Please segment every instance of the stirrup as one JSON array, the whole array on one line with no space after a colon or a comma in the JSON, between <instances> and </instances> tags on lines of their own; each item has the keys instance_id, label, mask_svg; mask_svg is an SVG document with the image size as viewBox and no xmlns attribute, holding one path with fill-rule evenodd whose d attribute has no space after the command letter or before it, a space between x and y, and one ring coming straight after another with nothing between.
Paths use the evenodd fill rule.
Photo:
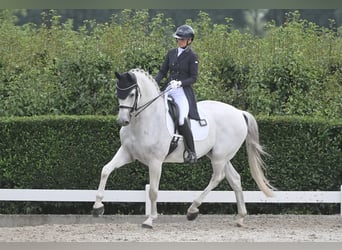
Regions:
<instances>
[{"instance_id":1,"label":"stirrup","mask_svg":"<svg viewBox=\"0 0 342 250\"><path fill-rule=\"evenodd\" d=\"M197 157L195 152L190 152L185 150L183 154L184 162L187 163L188 163L192 164L197 162Z\"/></svg>"}]
</instances>

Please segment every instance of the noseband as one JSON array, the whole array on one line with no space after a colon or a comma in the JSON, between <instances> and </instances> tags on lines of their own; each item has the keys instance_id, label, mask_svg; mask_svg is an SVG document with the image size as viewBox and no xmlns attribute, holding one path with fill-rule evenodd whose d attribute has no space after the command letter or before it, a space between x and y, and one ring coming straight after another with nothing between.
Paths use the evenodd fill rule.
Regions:
<instances>
[{"instance_id":1,"label":"noseband","mask_svg":"<svg viewBox=\"0 0 342 250\"><path fill-rule=\"evenodd\" d=\"M116 88L121 91L127 91L131 92L134 88L135 89L137 94L136 93L135 99L133 105L134 106L119 105L119 109L129 109L131 114L132 112L133 114L133 112L138 110L137 105L138 101L138 97L140 94L139 88L137 84L133 84L135 85L132 85L127 88L124 89L120 88L117 84Z\"/></svg>"}]
</instances>

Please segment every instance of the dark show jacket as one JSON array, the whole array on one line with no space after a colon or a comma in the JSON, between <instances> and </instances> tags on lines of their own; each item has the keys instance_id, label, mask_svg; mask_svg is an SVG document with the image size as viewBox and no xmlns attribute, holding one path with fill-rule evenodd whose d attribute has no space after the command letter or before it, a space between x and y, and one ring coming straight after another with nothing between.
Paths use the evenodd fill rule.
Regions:
<instances>
[{"instance_id":1,"label":"dark show jacket","mask_svg":"<svg viewBox=\"0 0 342 250\"><path fill-rule=\"evenodd\" d=\"M180 55L179 57L177 56L178 52L178 48L172 49L168 52L162 65L159 72L155 78L155 79L159 85L162 79L167 76L168 71L169 72L168 81L169 82L173 80L181 81L186 96L188 100L190 109L189 112L189 116L191 119L200 120L197 108L195 95L192 86L192 84L196 82L198 73L198 59L196 54L192 51L190 47L187 47Z\"/></svg>"}]
</instances>

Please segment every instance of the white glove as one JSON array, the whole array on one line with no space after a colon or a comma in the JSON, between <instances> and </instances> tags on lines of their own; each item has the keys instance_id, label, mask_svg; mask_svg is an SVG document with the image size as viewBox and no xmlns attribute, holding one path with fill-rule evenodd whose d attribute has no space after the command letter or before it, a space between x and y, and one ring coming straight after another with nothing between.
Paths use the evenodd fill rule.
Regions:
<instances>
[{"instance_id":1,"label":"white glove","mask_svg":"<svg viewBox=\"0 0 342 250\"><path fill-rule=\"evenodd\" d=\"M181 87L182 83L181 81L172 80L170 83L170 87L173 89L175 89L179 87Z\"/></svg>"}]
</instances>

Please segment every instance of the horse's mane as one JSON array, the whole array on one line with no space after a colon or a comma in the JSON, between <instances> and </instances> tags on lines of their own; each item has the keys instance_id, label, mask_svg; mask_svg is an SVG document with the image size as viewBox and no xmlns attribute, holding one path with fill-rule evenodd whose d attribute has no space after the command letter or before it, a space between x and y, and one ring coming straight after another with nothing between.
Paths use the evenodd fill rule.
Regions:
<instances>
[{"instance_id":1,"label":"horse's mane","mask_svg":"<svg viewBox=\"0 0 342 250\"><path fill-rule=\"evenodd\" d=\"M160 89L158 84L155 80L149 73L144 70L139 68L134 68L136 69L132 69L128 72L135 73L140 73L148 78L148 80L149 80L155 85L156 89L160 90L158 89Z\"/></svg>"}]
</instances>

